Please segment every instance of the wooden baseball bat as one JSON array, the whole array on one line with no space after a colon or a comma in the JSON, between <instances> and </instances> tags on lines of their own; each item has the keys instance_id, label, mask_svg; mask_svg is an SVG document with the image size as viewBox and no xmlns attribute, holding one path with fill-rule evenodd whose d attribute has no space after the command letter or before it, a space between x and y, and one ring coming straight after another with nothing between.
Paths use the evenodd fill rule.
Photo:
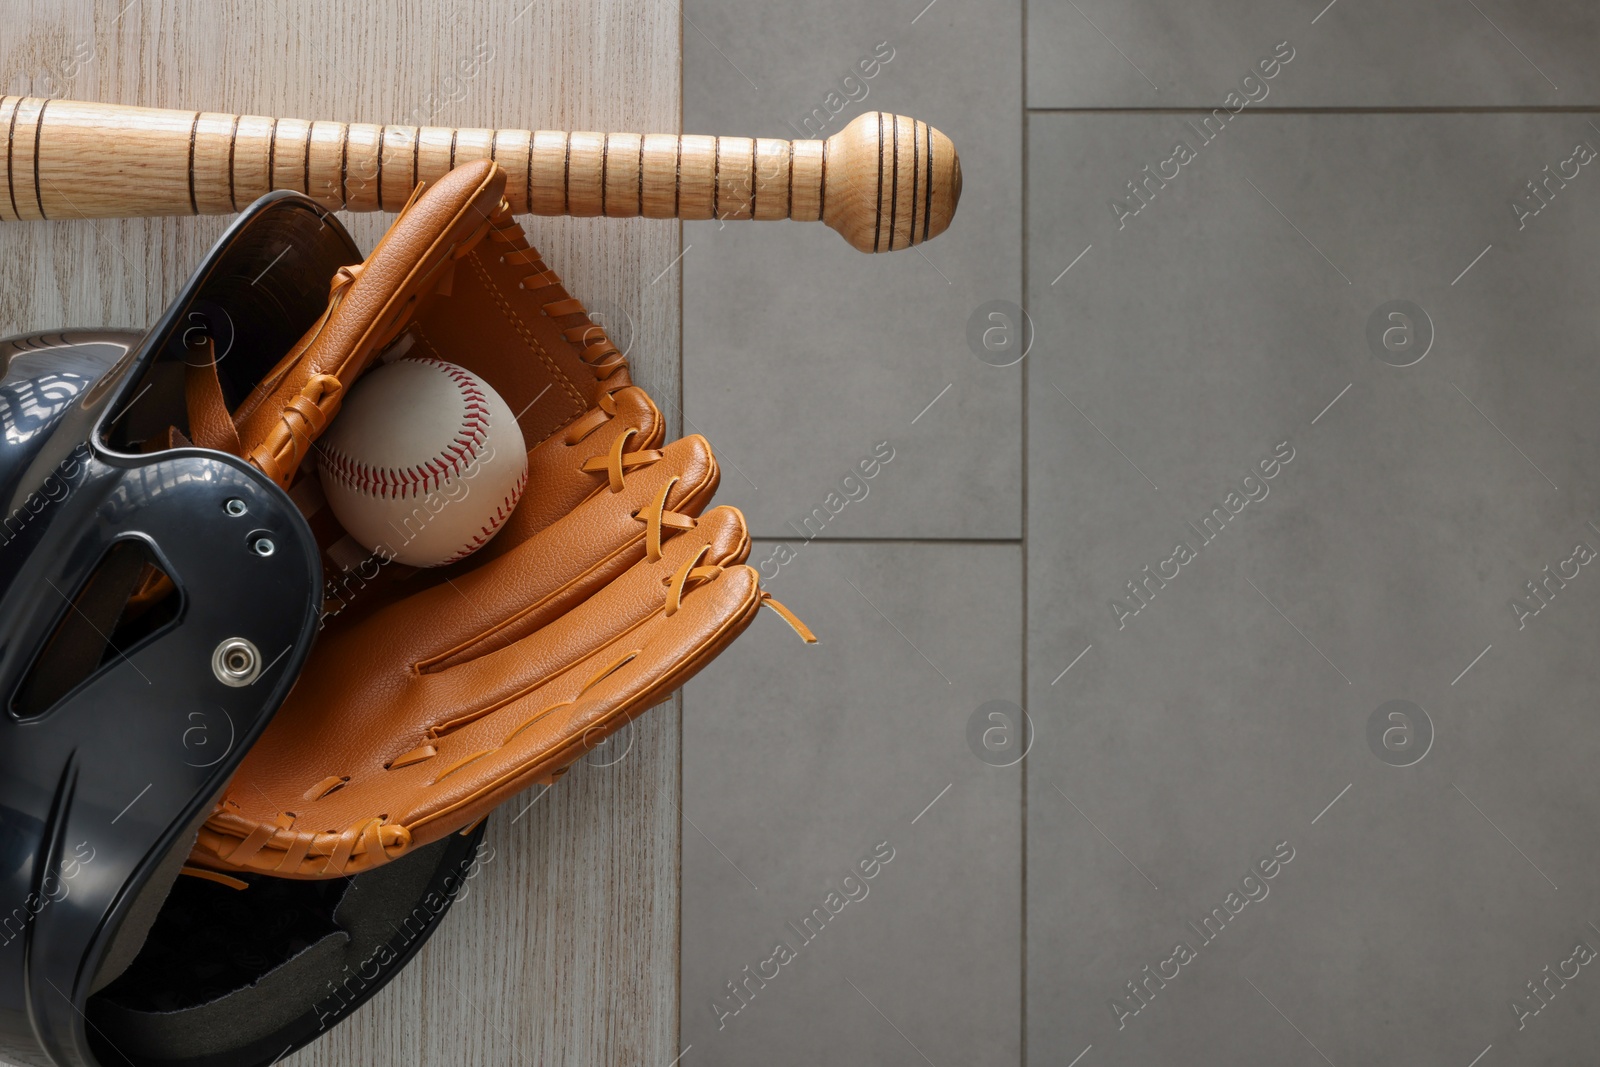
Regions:
<instances>
[{"instance_id":1,"label":"wooden baseball bat","mask_svg":"<svg viewBox=\"0 0 1600 1067\"><path fill-rule=\"evenodd\" d=\"M863 114L827 140L811 140L394 126L184 111L0 95L0 127L6 134L0 220L127 217L232 213L272 189L297 189L332 209L399 211L417 182L435 180L457 164L488 157L508 171L506 196L515 212L554 215L699 219L822 220L862 252L890 251L921 243L947 229L960 196L961 175L958 157L948 137L919 120L878 112Z\"/></svg>"}]
</instances>

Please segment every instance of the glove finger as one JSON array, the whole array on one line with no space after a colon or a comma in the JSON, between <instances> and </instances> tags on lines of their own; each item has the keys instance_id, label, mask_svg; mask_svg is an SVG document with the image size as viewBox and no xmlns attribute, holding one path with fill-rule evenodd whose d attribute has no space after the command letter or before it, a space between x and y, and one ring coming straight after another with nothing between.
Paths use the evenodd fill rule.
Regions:
<instances>
[{"instance_id":1,"label":"glove finger","mask_svg":"<svg viewBox=\"0 0 1600 1067\"><path fill-rule=\"evenodd\" d=\"M686 597L680 610L670 618L658 612L531 694L461 730L453 762L446 764L405 820L415 844L426 844L477 820L503 801L531 784L551 782L576 760L630 720L684 684L751 623L762 602L757 574L752 567L737 564Z\"/></svg>"},{"instance_id":2,"label":"glove finger","mask_svg":"<svg viewBox=\"0 0 1600 1067\"><path fill-rule=\"evenodd\" d=\"M667 608L668 584L685 563L698 557L705 565L731 567L743 562L749 552L749 537L741 512L725 505L705 514L694 528L668 541L659 560L640 559L606 587L523 634L519 641L479 642L473 656L455 656L450 666L424 673L418 681L427 707L456 709L448 716L437 719L427 725L428 736L442 737L525 696L605 645L621 639L629 631Z\"/></svg>"},{"instance_id":3,"label":"glove finger","mask_svg":"<svg viewBox=\"0 0 1600 1067\"><path fill-rule=\"evenodd\" d=\"M470 710L431 731L426 745L437 753L421 762L383 772L394 780L386 789L415 799L411 807L395 817L409 829L414 845L433 840L481 817L504 799L538 781L548 781L612 731L686 681L749 624L762 602L756 572L736 562L748 555L749 541L742 517L734 508L714 508L696 530L678 537L658 562L641 561L594 597L524 641L425 680L433 690L428 701ZM697 562L715 574L686 591L676 612L667 614L668 581L686 564ZM518 688L497 699L485 700L485 686L499 688L513 679ZM710 561L723 551L725 565Z\"/></svg>"},{"instance_id":4,"label":"glove finger","mask_svg":"<svg viewBox=\"0 0 1600 1067\"><path fill-rule=\"evenodd\" d=\"M750 546L742 515L724 506L707 513L696 528L672 539L657 562L642 560L590 599L529 637L496 652L417 681L366 680L362 689L388 695L394 719L429 707L472 709L431 730L324 715L320 702L292 699L242 763L220 808L202 829L193 858L208 865L269 871L285 877L324 878L367 869L469 824L533 781L548 780L615 729L687 679L748 625L762 599L754 570L741 564ZM669 583L687 564L698 564L702 577L686 584L678 608L668 615ZM375 747L369 738L381 727L393 743Z\"/></svg>"}]
</instances>

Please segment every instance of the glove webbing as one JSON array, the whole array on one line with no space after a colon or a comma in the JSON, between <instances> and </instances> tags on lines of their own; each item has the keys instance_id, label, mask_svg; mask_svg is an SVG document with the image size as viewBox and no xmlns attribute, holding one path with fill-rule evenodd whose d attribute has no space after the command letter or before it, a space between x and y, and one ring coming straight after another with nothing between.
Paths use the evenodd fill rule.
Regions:
<instances>
[{"instance_id":1,"label":"glove webbing","mask_svg":"<svg viewBox=\"0 0 1600 1067\"><path fill-rule=\"evenodd\" d=\"M557 274L546 266L511 213L508 203L503 199L490 221L489 240L505 248L500 258L507 264L526 267L528 272L519 283L520 288L538 293L544 313L563 327L563 337L581 347L579 356L594 372L597 380L604 381L627 366L626 358L610 340L604 329L589 318L581 302L568 294Z\"/></svg>"}]
</instances>

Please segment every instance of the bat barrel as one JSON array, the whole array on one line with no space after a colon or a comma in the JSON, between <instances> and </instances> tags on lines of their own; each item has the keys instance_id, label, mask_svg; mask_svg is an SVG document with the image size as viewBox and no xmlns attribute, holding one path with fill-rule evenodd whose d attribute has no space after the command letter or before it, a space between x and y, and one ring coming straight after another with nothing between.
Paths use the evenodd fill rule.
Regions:
<instances>
[{"instance_id":1,"label":"bat barrel","mask_svg":"<svg viewBox=\"0 0 1600 1067\"><path fill-rule=\"evenodd\" d=\"M826 142L725 137L394 126L171 110L3 95L0 99L0 127L7 135L0 220L127 217L231 213L272 189L300 190L331 209L398 211L418 181L434 181L458 164L489 158L508 171L506 196L515 213L620 217L824 221L862 251L890 251L920 243L947 228L961 190L960 162L948 137L916 119L879 113L863 114Z\"/></svg>"}]
</instances>

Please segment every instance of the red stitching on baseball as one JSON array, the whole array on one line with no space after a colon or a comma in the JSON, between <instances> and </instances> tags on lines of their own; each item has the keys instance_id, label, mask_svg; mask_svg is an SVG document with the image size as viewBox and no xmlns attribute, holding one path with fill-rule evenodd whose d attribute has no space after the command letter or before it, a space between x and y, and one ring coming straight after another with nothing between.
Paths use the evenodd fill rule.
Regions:
<instances>
[{"instance_id":1,"label":"red stitching on baseball","mask_svg":"<svg viewBox=\"0 0 1600 1067\"><path fill-rule=\"evenodd\" d=\"M471 554L488 542L497 530L512 513L525 485L528 474L526 467L515 485L498 506L495 513L490 519L488 525L481 527L479 532L463 547L443 561L441 565L453 563Z\"/></svg>"},{"instance_id":2,"label":"red stitching on baseball","mask_svg":"<svg viewBox=\"0 0 1600 1067\"><path fill-rule=\"evenodd\" d=\"M405 361L436 366L458 387L466 407L463 419L464 436L454 438L452 447L448 446L435 457L419 465L406 468L377 467L355 460L331 445L322 449L326 465L336 478L355 488L384 499L425 495L436 490L447 477L459 475L476 460L488 430L488 400L472 375L453 364L430 357L412 357Z\"/></svg>"}]
</instances>

